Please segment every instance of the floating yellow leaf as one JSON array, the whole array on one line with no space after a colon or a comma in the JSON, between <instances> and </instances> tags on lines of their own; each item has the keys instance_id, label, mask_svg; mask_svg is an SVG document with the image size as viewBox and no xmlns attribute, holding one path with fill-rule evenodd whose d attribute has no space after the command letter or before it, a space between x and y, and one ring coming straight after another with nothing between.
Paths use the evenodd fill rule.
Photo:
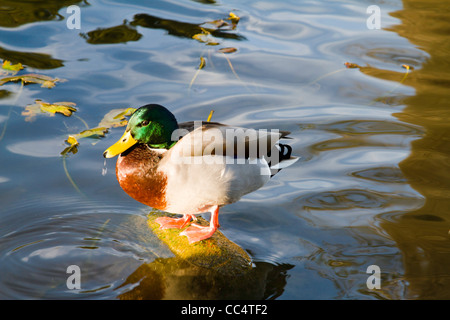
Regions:
<instances>
[{"instance_id":1,"label":"floating yellow leaf","mask_svg":"<svg viewBox=\"0 0 450 320\"><path fill-rule=\"evenodd\" d=\"M230 27L231 29L235 29L236 26L240 19L237 15L232 12L230 12L228 18L225 19L231 21L229 22L225 21L224 19L220 19L206 22L205 24L208 24L213 26L217 29L223 28L226 27Z\"/></svg>"},{"instance_id":2,"label":"floating yellow leaf","mask_svg":"<svg viewBox=\"0 0 450 320\"><path fill-rule=\"evenodd\" d=\"M67 148L60 154L65 154L69 152L75 153L78 150L75 148L79 146L78 140L84 138L99 138L104 137L107 132L108 132L108 128L106 127L95 127L97 128L88 129L81 132L77 134L71 135L69 135L68 139L64 141L71 145ZM75 152L72 151L76 150Z\"/></svg>"},{"instance_id":3,"label":"floating yellow leaf","mask_svg":"<svg viewBox=\"0 0 450 320\"><path fill-rule=\"evenodd\" d=\"M23 116L26 116L25 121L33 121L36 115L40 113L47 113L53 116L57 113L60 113L68 117L72 115L73 111L74 112L78 110L74 107L76 104L72 102L56 102L52 104L45 102L41 100L35 100L35 104L26 106L25 110L22 113Z\"/></svg>"},{"instance_id":4,"label":"floating yellow leaf","mask_svg":"<svg viewBox=\"0 0 450 320\"><path fill-rule=\"evenodd\" d=\"M98 126L101 127L111 128L112 127L121 127L127 125L127 121L125 117L127 116L131 116L131 114L137 109L133 108L124 108L120 109L114 109L108 112L103 118L100 122Z\"/></svg>"},{"instance_id":5,"label":"floating yellow leaf","mask_svg":"<svg viewBox=\"0 0 450 320\"><path fill-rule=\"evenodd\" d=\"M205 60L201 55L200 59L200 63L198 68L191 81L189 87L189 91L202 68L203 69L206 64L206 62Z\"/></svg>"},{"instance_id":6,"label":"floating yellow leaf","mask_svg":"<svg viewBox=\"0 0 450 320\"><path fill-rule=\"evenodd\" d=\"M410 70L411 70L414 68L408 65L404 64L401 66L406 69L406 72L404 76L400 82L401 83L403 83L408 75Z\"/></svg>"},{"instance_id":7,"label":"floating yellow leaf","mask_svg":"<svg viewBox=\"0 0 450 320\"><path fill-rule=\"evenodd\" d=\"M348 68L361 68L358 64L354 63L346 62L343 64Z\"/></svg>"},{"instance_id":8,"label":"floating yellow leaf","mask_svg":"<svg viewBox=\"0 0 450 320\"><path fill-rule=\"evenodd\" d=\"M76 138L72 136L68 136L70 137L65 141L71 145L75 145L79 144Z\"/></svg>"},{"instance_id":9,"label":"floating yellow leaf","mask_svg":"<svg viewBox=\"0 0 450 320\"><path fill-rule=\"evenodd\" d=\"M71 145L67 147L61 152L61 155L65 155L69 153L71 153L75 154L78 152L78 148L77 148L79 144L76 138L72 136L69 136L67 140L64 142L66 142Z\"/></svg>"},{"instance_id":10,"label":"floating yellow leaf","mask_svg":"<svg viewBox=\"0 0 450 320\"><path fill-rule=\"evenodd\" d=\"M0 86L8 82L14 82L21 81L24 83L34 83L41 84L41 87L49 88L53 88L55 86L56 82L61 82L65 81L64 79L52 78L48 76L44 75L36 74L26 74L24 75L7 77L3 78L0 79Z\"/></svg>"},{"instance_id":11,"label":"floating yellow leaf","mask_svg":"<svg viewBox=\"0 0 450 320\"><path fill-rule=\"evenodd\" d=\"M24 68L22 64L20 63L19 63L12 65L10 61L6 60L4 60L2 65L2 69L8 72L9 73L16 74L16 73Z\"/></svg>"},{"instance_id":12,"label":"floating yellow leaf","mask_svg":"<svg viewBox=\"0 0 450 320\"><path fill-rule=\"evenodd\" d=\"M212 33L217 32L217 34L223 31L224 28L227 28L229 30L235 30L236 26L240 19L237 15L230 11L228 18L224 19L220 19L206 22L200 25L207 25L210 27L207 29L201 27L201 33L194 34L191 38L208 45L217 45L221 44L212 36Z\"/></svg>"},{"instance_id":13,"label":"floating yellow leaf","mask_svg":"<svg viewBox=\"0 0 450 320\"><path fill-rule=\"evenodd\" d=\"M193 38L198 37L201 35L210 35L210 33L207 29L203 28L201 28L201 30L202 32L197 34L193 36Z\"/></svg>"},{"instance_id":14,"label":"floating yellow leaf","mask_svg":"<svg viewBox=\"0 0 450 320\"><path fill-rule=\"evenodd\" d=\"M109 128L114 127L125 126L127 123L126 116L130 116L137 109L133 108L122 108L111 110L104 116L97 127L85 130L80 132L76 134L69 135L68 139L64 141L71 146L66 147L61 153L61 155L66 155L67 153L71 153L75 154L78 150L79 143L78 141L83 138L92 138L96 139L104 137L107 132L108 132Z\"/></svg>"},{"instance_id":15,"label":"floating yellow leaf","mask_svg":"<svg viewBox=\"0 0 450 320\"><path fill-rule=\"evenodd\" d=\"M60 154L63 156L67 155L69 153L76 154L78 151L78 144L73 144L75 145L71 145L65 148Z\"/></svg>"},{"instance_id":16,"label":"floating yellow leaf","mask_svg":"<svg viewBox=\"0 0 450 320\"><path fill-rule=\"evenodd\" d=\"M201 28L202 32L200 33L198 33L192 36L192 39L194 39L200 42L204 43L208 45L218 45L219 43L214 39L209 31L203 28Z\"/></svg>"},{"instance_id":17,"label":"floating yellow leaf","mask_svg":"<svg viewBox=\"0 0 450 320\"><path fill-rule=\"evenodd\" d=\"M234 29L239 21L240 19L240 17L236 15L232 12L230 12L229 15L228 21L229 20L232 22L233 28Z\"/></svg>"},{"instance_id":18,"label":"floating yellow leaf","mask_svg":"<svg viewBox=\"0 0 450 320\"><path fill-rule=\"evenodd\" d=\"M402 67L408 70L408 71L414 69L413 67L409 65L403 64Z\"/></svg>"},{"instance_id":19,"label":"floating yellow leaf","mask_svg":"<svg viewBox=\"0 0 450 320\"><path fill-rule=\"evenodd\" d=\"M98 127L86 130L74 135L70 135L68 140L65 141L69 143L69 138L71 142L73 142L80 140L78 139L87 138L95 138L104 137L107 132L108 132L108 128L106 127Z\"/></svg>"},{"instance_id":20,"label":"floating yellow leaf","mask_svg":"<svg viewBox=\"0 0 450 320\"><path fill-rule=\"evenodd\" d=\"M200 42L206 42L206 36L208 35L201 33L199 33L194 35L193 34L192 39L196 40Z\"/></svg>"},{"instance_id":21,"label":"floating yellow leaf","mask_svg":"<svg viewBox=\"0 0 450 320\"><path fill-rule=\"evenodd\" d=\"M76 154L78 152L78 148L79 144L78 140L84 138L97 138L104 137L107 132L108 132L108 128L104 127L96 127L96 128L85 130L77 134L71 135L64 141L70 145L64 149L61 153L62 156L66 155L70 153Z\"/></svg>"},{"instance_id":22,"label":"floating yellow leaf","mask_svg":"<svg viewBox=\"0 0 450 320\"><path fill-rule=\"evenodd\" d=\"M41 110L41 111L50 113L54 114L56 113L60 113L68 117L74 112L78 110L74 107L76 104L72 102L56 102L52 104L47 103L43 102L39 102Z\"/></svg>"},{"instance_id":23,"label":"floating yellow leaf","mask_svg":"<svg viewBox=\"0 0 450 320\"><path fill-rule=\"evenodd\" d=\"M192 38L198 41L206 44L207 45L219 45L220 43L216 41L208 34L198 33L200 34L195 34Z\"/></svg>"},{"instance_id":24,"label":"floating yellow leaf","mask_svg":"<svg viewBox=\"0 0 450 320\"><path fill-rule=\"evenodd\" d=\"M213 26L218 29L224 27L229 26L229 23L228 23L222 19L218 19L220 20L209 21L204 24L209 24Z\"/></svg>"},{"instance_id":25,"label":"floating yellow leaf","mask_svg":"<svg viewBox=\"0 0 450 320\"><path fill-rule=\"evenodd\" d=\"M204 58L202 57L200 57L200 64L198 68L199 70L204 68L204 67L206 63Z\"/></svg>"}]
</instances>

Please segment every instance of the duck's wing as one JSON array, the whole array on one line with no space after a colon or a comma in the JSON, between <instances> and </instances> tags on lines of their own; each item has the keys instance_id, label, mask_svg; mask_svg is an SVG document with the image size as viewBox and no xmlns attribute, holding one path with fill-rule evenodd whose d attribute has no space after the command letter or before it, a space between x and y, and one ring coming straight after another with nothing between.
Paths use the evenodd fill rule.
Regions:
<instances>
[{"instance_id":1,"label":"duck's wing","mask_svg":"<svg viewBox=\"0 0 450 320\"><path fill-rule=\"evenodd\" d=\"M207 125L207 124L211 126L218 127L227 127L228 125L217 122L213 122L191 121L186 121L188 122L179 123L178 125L180 129L185 130L186 130L186 133L192 132L192 131L200 126Z\"/></svg>"},{"instance_id":2,"label":"duck's wing","mask_svg":"<svg viewBox=\"0 0 450 320\"><path fill-rule=\"evenodd\" d=\"M198 127L198 123L199 123L204 126L213 127L231 127L227 125L217 122L205 122L197 121L199 122L193 121L189 121L187 122L179 123L178 125L181 130L186 134L193 131L194 129ZM281 138L286 139L290 139L292 138L288 136L291 132L289 131L279 130L280 135L281 133Z\"/></svg>"},{"instance_id":3,"label":"duck's wing","mask_svg":"<svg viewBox=\"0 0 450 320\"><path fill-rule=\"evenodd\" d=\"M289 132L276 130L259 130L230 126L215 122L198 123L192 122L180 124L178 132L174 133L173 140L181 139L169 151L181 157L193 157L209 155L218 155L236 158L249 159L260 158L269 156L280 139L286 137Z\"/></svg>"}]
</instances>

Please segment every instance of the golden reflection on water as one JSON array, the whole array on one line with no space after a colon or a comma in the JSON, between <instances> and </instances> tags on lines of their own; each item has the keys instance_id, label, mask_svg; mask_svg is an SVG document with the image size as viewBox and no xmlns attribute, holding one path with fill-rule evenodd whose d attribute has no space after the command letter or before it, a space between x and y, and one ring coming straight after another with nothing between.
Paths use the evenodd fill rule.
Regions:
<instances>
[{"instance_id":1,"label":"golden reflection on water","mask_svg":"<svg viewBox=\"0 0 450 320\"><path fill-rule=\"evenodd\" d=\"M420 49L428 53L429 57L421 67L411 72L403 84L414 87L416 94L404 99L405 109L401 112L394 114L399 120L424 127L424 133L420 139L413 141L411 153L399 166L410 185L424 196L426 200L424 205L416 210L388 217L382 217L381 227L395 240L403 255L404 279L408 284L403 297L409 299L450 299L450 239L449 235L450 219L450 109L450 66L449 62L450 50L449 31L450 9L448 1L433 0L425 2L421 0L403 0L404 9L391 14L401 20L401 24L393 26L390 30L409 40ZM373 72L371 75L393 80L394 76Z\"/></svg>"},{"instance_id":2,"label":"golden reflection on water","mask_svg":"<svg viewBox=\"0 0 450 320\"><path fill-rule=\"evenodd\" d=\"M25 24L40 21L61 20L64 18L58 13L60 9L73 4L79 4L85 1L69 0L49 0L27 1L29 2L22 1L19 6L16 0L1 0L0 21L0 26L3 27L14 28Z\"/></svg>"},{"instance_id":3,"label":"golden reflection on water","mask_svg":"<svg viewBox=\"0 0 450 320\"><path fill-rule=\"evenodd\" d=\"M149 263L142 264L116 289L120 292L121 288L127 286L133 288L121 293L116 297L122 300L144 300L167 299L171 300L202 299L275 299L283 293L287 275L286 271L294 266L285 264L277 265L261 262L256 263L250 272L242 275L226 274L193 265L180 258L175 257L171 258L159 258Z\"/></svg>"}]
</instances>

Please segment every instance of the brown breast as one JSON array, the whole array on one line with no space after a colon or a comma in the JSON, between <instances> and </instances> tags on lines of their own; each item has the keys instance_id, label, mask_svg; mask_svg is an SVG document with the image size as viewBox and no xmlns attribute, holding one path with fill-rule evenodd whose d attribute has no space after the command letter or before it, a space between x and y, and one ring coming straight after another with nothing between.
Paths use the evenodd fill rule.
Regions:
<instances>
[{"instance_id":1,"label":"brown breast","mask_svg":"<svg viewBox=\"0 0 450 320\"><path fill-rule=\"evenodd\" d=\"M147 145L139 144L133 148L120 155L116 164L116 174L118 182L124 191L130 196L136 200L151 207L164 211L167 205L166 200L165 193L167 182L167 178L161 173L157 171L157 166L163 156L145 146Z\"/></svg>"}]
</instances>

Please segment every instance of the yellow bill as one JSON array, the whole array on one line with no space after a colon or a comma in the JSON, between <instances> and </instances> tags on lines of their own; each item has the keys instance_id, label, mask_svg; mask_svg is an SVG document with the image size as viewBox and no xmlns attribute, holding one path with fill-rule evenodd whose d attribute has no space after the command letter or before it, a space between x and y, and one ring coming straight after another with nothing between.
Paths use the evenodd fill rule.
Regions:
<instances>
[{"instance_id":1,"label":"yellow bill","mask_svg":"<svg viewBox=\"0 0 450 320\"><path fill-rule=\"evenodd\" d=\"M128 149L138 142L132 137L130 131L125 131L125 132L121 138L114 144L107 149L102 155L106 158L111 158L116 156L120 154Z\"/></svg>"}]
</instances>

